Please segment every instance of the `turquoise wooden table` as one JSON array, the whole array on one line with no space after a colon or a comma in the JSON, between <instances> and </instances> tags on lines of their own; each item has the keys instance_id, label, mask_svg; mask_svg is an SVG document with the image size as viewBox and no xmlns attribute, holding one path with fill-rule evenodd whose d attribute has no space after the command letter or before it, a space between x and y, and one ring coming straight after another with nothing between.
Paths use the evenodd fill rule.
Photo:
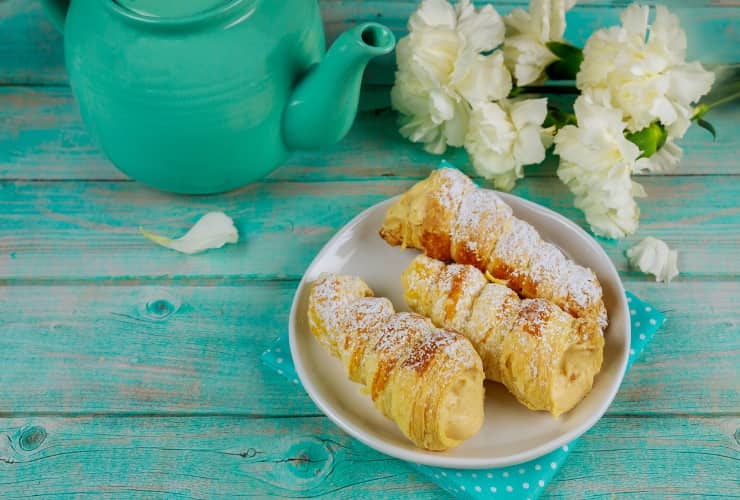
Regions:
<instances>
[{"instance_id":1,"label":"turquoise wooden table","mask_svg":"<svg viewBox=\"0 0 740 500\"><path fill-rule=\"evenodd\" d=\"M0 1L0 497L257 497L442 498L445 494L399 461L381 455L344 434L318 411L303 390L260 365L259 356L285 328L293 291L309 261L334 232L363 208L408 188L438 161L396 135L393 112L372 109L387 104L391 58L370 67L360 116L346 141L324 151L298 154L264 181L222 196L182 197L154 192L126 179L105 160L83 127L66 83L61 41L33 0ZM608 413L582 440L547 492L550 497L623 497L740 496L740 314L740 241L738 108L709 115L720 133L716 143L702 130L692 130L684 141L686 156L675 174L641 179L650 196L640 203L644 214L639 234L620 242L601 242L622 274L626 287L666 312L667 322L629 374ZM738 62L740 9L727 2L694 1L681 16L694 22L688 29L693 54L709 62ZM141 224L166 234L180 234L203 213L216 208L233 216L242 237L239 244L199 256L185 256L153 245L137 233ZM680 251L681 277L662 286L628 269L622 252L646 234L661 238ZM406 1L324 1L322 8L330 35L360 20L380 18L400 34L414 3ZM585 226L550 162L532 169L514 193L547 205ZM578 7L570 18L569 37L578 43L595 26L617 20L617 9L599 1ZM464 167L467 160L457 152L448 158Z\"/></svg>"}]
</instances>

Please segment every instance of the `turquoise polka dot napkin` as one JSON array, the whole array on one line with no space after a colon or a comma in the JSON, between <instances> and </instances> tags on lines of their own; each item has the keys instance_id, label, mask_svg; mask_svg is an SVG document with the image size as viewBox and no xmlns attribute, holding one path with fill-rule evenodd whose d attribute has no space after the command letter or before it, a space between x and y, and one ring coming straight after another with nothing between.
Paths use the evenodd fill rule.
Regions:
<instances>
[{"instance_id":1,"label":"turquoise polka dot napkin","mask_svg":"<svg viewBox=\"0 0 740 500\"><path fill-rule=\"evenodd\" d=\"M532 461L514 466L483 470L460 470L441 468L409 463L411 467L423 474L447 491L460 498L488 498L535 499L542 493L576 445L577 440L561 448ZM628 364L628 368L641 353L665 320L663 314L647 303L627 291L627 298L630 308L632 327L631 349ZM273 346L262 354L261 358L264 364L289 380L292 384L300 385L290 357L288 335L282 335Z\"/></svg>"}]
</instances>

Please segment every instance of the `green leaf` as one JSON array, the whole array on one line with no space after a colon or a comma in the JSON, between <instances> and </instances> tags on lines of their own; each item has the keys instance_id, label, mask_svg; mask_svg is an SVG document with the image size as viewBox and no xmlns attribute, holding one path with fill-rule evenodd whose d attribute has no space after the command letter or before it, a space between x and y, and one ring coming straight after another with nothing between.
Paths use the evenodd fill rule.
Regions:
<instances>
[{"instance_id":1,"label":"green leaf","mask_svg":"<svg viewBox=\"0 0 740 500\"><path fill-rule=\"evenodd\" d=\"M558 59L549 65L544 71L551 80L575 80L583 60L583 54L582 49L565 43L552 41L546 44L549 49Z\"/></svg>"},{"instance_id":2,"label":"green leaf","mask_svg":"<svg viewBox=\"0 0 740 500\"><path fill-rule=\"evenodd\" d=\"M577 125L576 116L572 113L568 113L557 107L552 105L548 105L548 112L545 120L543 124L544 129L554 126L559 130L560 129L567 125Z\"/></svg>"},{"instance_id":3,"label":"green leaf","mask_svg":"<svg viewBox=\"0 0 740 500\"><path fill-rule=\"evenodd\" d=\"M520 87L515 85L516 86L513 86L508 98L511 99L518 96L524 92L524 87Z\"/></svg>"},{"instance_id":4,"label":"green leaf","mask_svg":"<svg viewBox=\"0 0 740 500\"><path fill-rule=\"evenodd\" d=\"M706 130L712 134L713 140L716 140L716 131L713 125L709 122L703 119L698 119L697 122L698 125Z\"/></svg>"},{"instance_id":5,"label":"green leaf","mask_svg":"<svg viewBox=\"0 0 740 500\"><path fill-rule=\"evenodd\" d=\"M625 134L625 137L636 145L642 152L641 157L647 158L651 156L663 146L667 139L667 132L664 127L660 122L656 121L649 126L641 130L631 133Z\"/></svg>"},{"instance_id":6,"label":"green leaf","mask_svg":"<svg viewBox=\"0 0 740 500\"><path fill-rule=\"evenodd\" d=\"M546 45L550 51L560 59L567 59L578 58L583 59L583 54L582 49L566 43L554 41L546 42Z\"/></svg>"}]
</instances>

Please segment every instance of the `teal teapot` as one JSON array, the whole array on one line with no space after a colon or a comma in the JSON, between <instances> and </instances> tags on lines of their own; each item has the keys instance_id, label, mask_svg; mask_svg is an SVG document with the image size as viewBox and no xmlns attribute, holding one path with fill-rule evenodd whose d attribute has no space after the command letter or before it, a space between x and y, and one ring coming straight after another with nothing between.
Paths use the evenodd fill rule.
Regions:
<instances>
[{"instance_id":1,"label":"teal teapot","mask_svg":"<svg viewBox=\"0 0 740 500\"><path fill-rule=\"evenodd\" d=\"M322 147L339 141L348 131L356 115L362 74L370 58L391 52L396 42L390 29L375 23L360 24L339 36L325 56L325 40L317 0L42 0L52 20L64 33L66 63L70 84L80 106L82 118L111 161L124 173L150 186L175 193L203 194L227 191L262 178L287 158L291 150Z\"/></svg>"}]
</instances>

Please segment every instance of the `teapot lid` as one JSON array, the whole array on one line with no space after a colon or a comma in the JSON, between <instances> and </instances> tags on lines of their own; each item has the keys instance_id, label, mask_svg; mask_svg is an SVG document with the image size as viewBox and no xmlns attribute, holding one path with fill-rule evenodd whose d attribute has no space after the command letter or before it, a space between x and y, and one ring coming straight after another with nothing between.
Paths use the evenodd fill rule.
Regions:
<instances>
[{"instance_id":1,"label":"teapot lid","mask_svg":"<svg viewBox=\"0 0 740 500\"><path fill-rule=\"evenodd\" d=\"M161 18L177 18L188 17L202 14L214 9L223 7L235 1L233 0L182 0L172 1L150 0L111 0L121 7L138 15L143 16Z\"/></svg>"}]
</instances>

